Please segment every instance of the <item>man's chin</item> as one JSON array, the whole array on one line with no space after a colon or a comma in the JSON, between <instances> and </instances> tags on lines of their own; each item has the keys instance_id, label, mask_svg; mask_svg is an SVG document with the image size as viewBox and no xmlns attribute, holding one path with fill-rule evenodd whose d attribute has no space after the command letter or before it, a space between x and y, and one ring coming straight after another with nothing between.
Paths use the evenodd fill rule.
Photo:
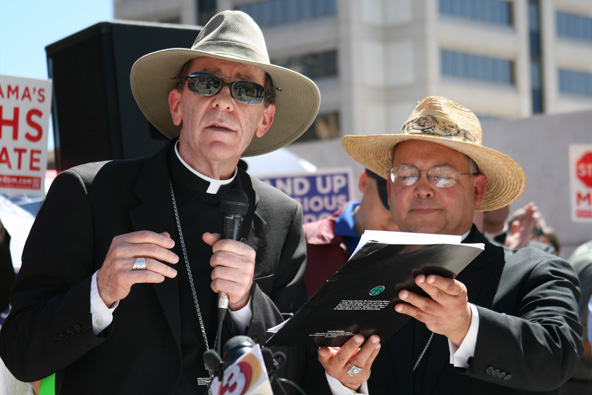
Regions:
<instances>
[{"instance_id":1,"label":"man's chin","mask_svg":"<svg viewBox=\"0 0 592 395\"><path fill-rule=\"evenodd\" d=\"M416 218L410 218L406 221L405 232L422 233L439 234L443 233L444 225L443 223L432 216L423 215L421 216L413 216Z\"/></svg>"}]
</instances>

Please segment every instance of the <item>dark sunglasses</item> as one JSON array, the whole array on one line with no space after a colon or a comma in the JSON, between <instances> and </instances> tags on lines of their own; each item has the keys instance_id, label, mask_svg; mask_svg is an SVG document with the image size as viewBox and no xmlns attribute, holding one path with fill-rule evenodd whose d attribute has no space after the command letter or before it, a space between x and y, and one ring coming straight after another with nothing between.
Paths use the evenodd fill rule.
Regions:
<instances>
[{"instance_id":1,"label":"dark sunglasses","mask_svg":"<svg viewBox=\"0 0 592 395\"><path fill-rule=\"evenodd\" d=\"M238 80L234 80L228 84L221 78L232 79L228 77L223 77L204 72L194 72L185 78L188 82L188 89L197 94L205 96L212 96L218 94L224 86L229 86L231 96L240 103L255 105L261 103L265 96L265 91L264 87L254 82Z\"/></svg>"}]
</instances>

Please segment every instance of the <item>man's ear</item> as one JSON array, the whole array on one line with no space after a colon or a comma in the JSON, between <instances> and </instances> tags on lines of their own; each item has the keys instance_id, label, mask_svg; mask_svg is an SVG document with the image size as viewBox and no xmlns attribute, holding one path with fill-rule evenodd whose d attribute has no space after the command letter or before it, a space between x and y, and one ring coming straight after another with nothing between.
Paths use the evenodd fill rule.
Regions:
<instances>
[{"instance_id":1,"label":"man's ear","mask_svg":"<svg viewBox=\"0 0 592 395\"><path fill-rule=\"evenodd\" d=\"M363 195L365 191L368 181L368 176L366 172L364 171L363 171L360 176L358 184L359 190Z\"/></svg>"},{"instance_id":2,"label":"man's ear","mask_svg":"<svg viewBox=\"0 0 592 395\"><path fill-rule=\"evenodd\" d=\"M486 179L484 175L482 174L478 174L473 177L475 177L474 184L474 203L475 207L476 207L481 204L482 200L483 201L486 190Z\"/></svg>"},{"instance_id":3,"label":"man's ear","mask_svg":"<svg viewBox=\"0 0 592 395\"><path fill-rule=\"evenodd\" d=\"M256 128L255 135L259 138L263 137L271 126L274 120L275 113L276 107L274 104L270 104L264 109L263 118L261 124Z\"/></svg>"},{"instance_id":4,"label":"man's ear","mask_svg":"<svg viewBox=\"0 0 592 395\"><path fill-rule=\"evenodd\" d=\"M178 89L174 88L170 91L168 98L169 107L171 115L174 125L180 126L182 122L182 113L180 105L181 97L181 93Z\"/></svg>"}]
</instances>

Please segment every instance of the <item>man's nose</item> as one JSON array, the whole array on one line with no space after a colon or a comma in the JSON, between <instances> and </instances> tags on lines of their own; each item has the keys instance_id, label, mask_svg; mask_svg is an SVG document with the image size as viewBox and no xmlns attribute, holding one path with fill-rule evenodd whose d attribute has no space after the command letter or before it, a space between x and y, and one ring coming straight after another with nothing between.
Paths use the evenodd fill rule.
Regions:
<instances>
[{"instance_id":1,"label":"man's nose","mask_svg":"<svg viewBox=\"0 0 592 395\"><path fill-rule=\"evenodd\" d=\"M213 107L219 107L226 110L231 110L234 106L234 100L235 100L232 96L230 89L231 89L231 85L225 85L217 94L213 96Z\"/></svg>"},{"instance_id":2,"label":"man's nose","mask_svg":"<svg viewBox=\"0 0 592 395\"><path fill-rule=\"evenodd\" d=\"M418 180L414 185L416 192L418 196L423 198L428 197L432 197L434 193L434 187L431 183L428 178L427 171L420 171Z\"/></svg>"}]
</instances>

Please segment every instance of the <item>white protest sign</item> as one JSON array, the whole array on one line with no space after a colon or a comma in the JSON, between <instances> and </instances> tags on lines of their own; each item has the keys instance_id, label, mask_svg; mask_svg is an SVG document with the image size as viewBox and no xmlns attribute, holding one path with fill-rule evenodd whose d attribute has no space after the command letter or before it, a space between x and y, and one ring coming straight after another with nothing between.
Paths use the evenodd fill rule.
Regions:
<instances>
[{"instance_id":1,"label":"white protest sign","mask_svg":"<svg viewBox=\"0 0 592 395\"><path fill-rule=\"evenodd\" d=\"M44 186L47 163L47 147L50 107L51 101L51 81L0 75L0 193L11 194L44 195L45 191Z\"/></svg>"},{"instance_id":2,"label":"white protest sign","mask_svg":"<svg viewBox=\"0 0 592 395\"><path fill-rule=\"evenodd\" d=\"M570 187L572 220L575 222L592 222L592 145L569 145L569 151Z\"/></svg>"},{"instance_id":3,"label":"white protest sign","mask_svg":"<svg viewBox=\"0 0 592 395\"><path fill-rule=\"evenodd\" d=\"M258 175L259 179L275 187L300 203L303 209L303 222L306 223L316 221L330 216L340 208L354 198L354 189L353 175L350 168L339 168L335 169L323 169L312 172L295 172L280 174L272 174Z\"/></svg>"}]
</instances>

